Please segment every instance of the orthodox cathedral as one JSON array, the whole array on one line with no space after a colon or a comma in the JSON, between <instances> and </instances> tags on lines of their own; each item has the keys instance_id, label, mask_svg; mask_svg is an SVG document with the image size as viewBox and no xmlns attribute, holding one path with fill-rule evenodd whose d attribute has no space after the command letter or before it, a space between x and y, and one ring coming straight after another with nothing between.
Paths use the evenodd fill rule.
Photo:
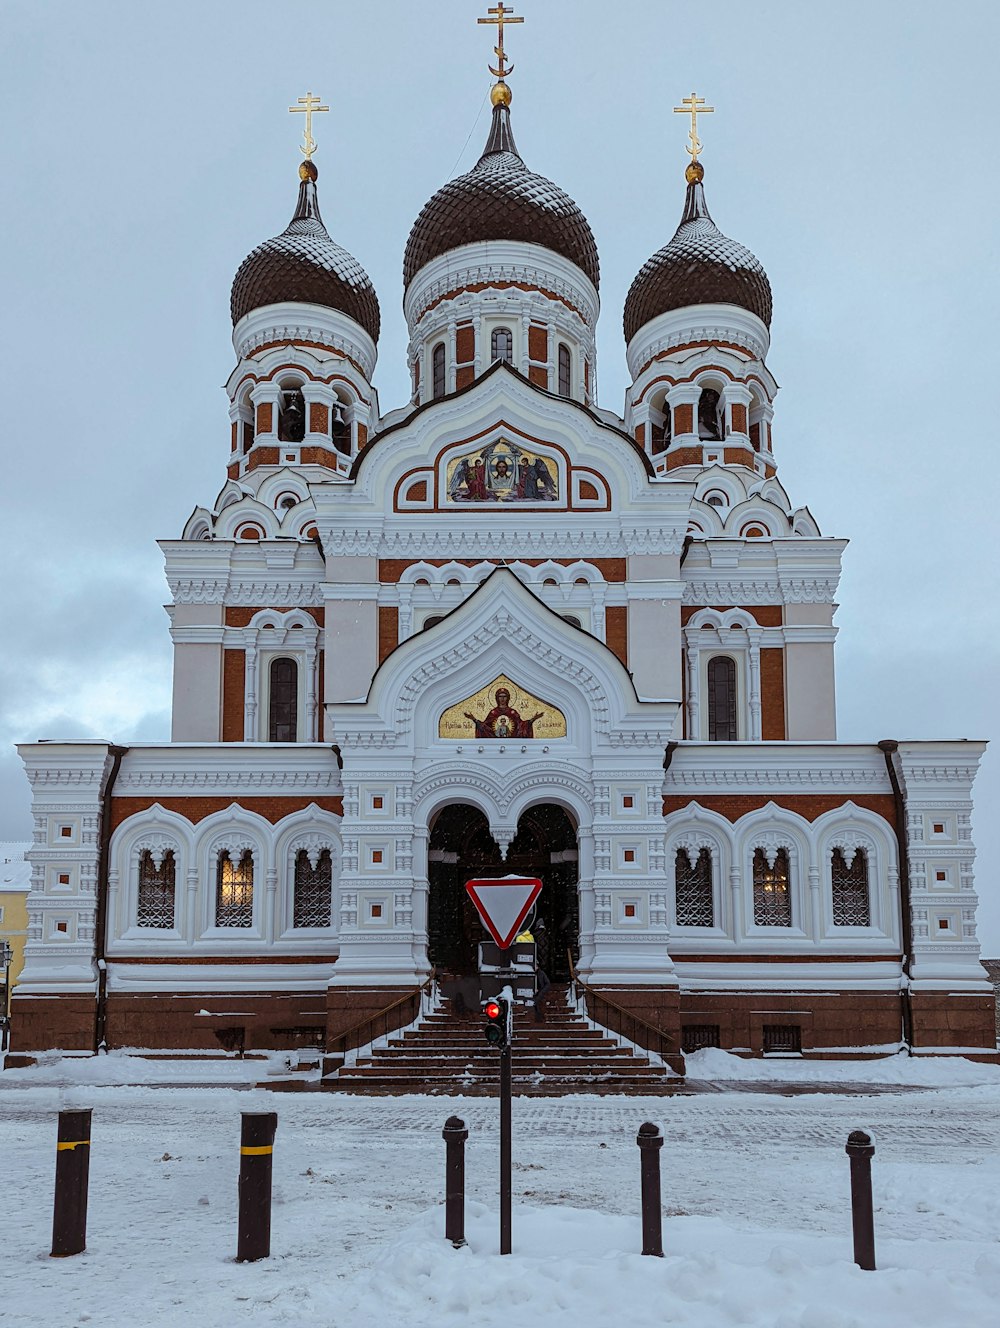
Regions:
<instances>
[{"instance_id":1,"label":"orthodox cathedral","mask_svg":"<svg viewBox=\"0 0 1000 1328\"><path fill-rule=\"evenodd\" d=\"M624 305L624 348L630 379L622 414L597 406L595 332L600 305L598 245L578 205L522 157L513 133L501 4L491 128L476 166L435 191L413 224L403 258L411 397L383 414L373 387L381 308L366 271L330 234L322 216L311 128L318 98L300 98L307 131L292 220L240 264L230 292L235 364L228 382L230 437L226 482L212 504L195 507L178 539L163 540L174 660L170 743L46 742L19 747L34 797L28 944L12 1012L13 1049L213 1048L219 1024L242 1026L248 1047L275 1047L295 1029L329 1040L439 975L471 971L478 932L463 889L467 878L515 873L543 879L536 933L549 977L579 982L666 1033L677 1053L702 1047L824 1055L895 1050L995 1055L992 991L979 959L969 813L981 742L836 741L834 680L835 604L844 540L821 532L807 507L794 505L778 474L781 439L768 356L773 294L761 262L717 227L706 200L697 117L711 109L691 94L689 158L677 229L638 270Z\"/></svg>"}]
</instances>

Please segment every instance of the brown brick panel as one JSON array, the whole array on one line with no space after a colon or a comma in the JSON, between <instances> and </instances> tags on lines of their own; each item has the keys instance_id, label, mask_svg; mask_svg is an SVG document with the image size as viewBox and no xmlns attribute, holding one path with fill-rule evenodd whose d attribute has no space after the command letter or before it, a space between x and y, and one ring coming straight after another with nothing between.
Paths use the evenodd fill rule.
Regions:
<instances>
[{"instance_id":1,"label":"brown brick panel","mask_svg":"<svg viewBox=\"0 0 1000 1328\"><path fill-rule=\"evenodd\" d=\"M384 584L394 584L399 582L406 569L419 560L436 567L443 566L452 561L468 567L478 565L481 559L431 559L422 560L400 559L379 559L379 581ZM596 558L585 561L599 571L607 582L624 582L627 578L627 561L623 558ZM529 566L537 566L549 559L526 558L518 560ZM562 558L551 560L562 566L569 566L578 560L574 558ZM500 559L488 560L499 564Z\"/></svg>"},{"instance_id":2,"label":"brown brick panel","mask_svg":"<svg viewBox=\"0 0 1000 1328\"><path fill-rule=\"evenodd\" d=\"M394 606L380 606L378 610L378 656L380 665L398 644L398 608Z\"/></svg>"},{"instance_id":3,"label":"brown brick panel","mask_svg":"<svg viewBox=\"0 0 1000 1328\"><path fill-rule=\"evenodd\" d=\"M579 483L579 495L582 500L598 500L600 496L595 486L590 482L582 479Z\"/></svg>"},{"instance_id":4,"label":"brown brick panel","mask_svg":"<svg viewBox=\"0 0 1000 1328\"><path fill-rule=\"evenodd\" d=\"M329 408L326 404L313 402L310 406L310 417L309 421L310 431L316 433L327 433L329 429Z\"/></svg>"},{"instance_id":5,"label":"brown brick panel","mask_svg":"<svg viewBox=\"0 0 1000 1328\"><path fill-rule=\"evenodd\" d=\"M16 1052L55 1049L78 1051L89 1051L93 1050L96 1016L96 998L90 997L60 996L54 999L19 996L14 987L11 1006L11 1051Z\"/></svg>"},{"instance_id":6,"label":"brown brick panel","mask_svg":"<svg viewBox=\"0 0 1000 1328\"><path fill-rule=\"evenodd\" d=\"M826 812L841 807L848 800L883 817L891 826L895 827L895 802L891 794L874 795L853 792L837 795L795 794L778 793L774 795L718 795L702 794L688 796L668 795L663 798L663 815L668 816L685 808L693 801L708 810L714 811L734 822L747 812L759 809L771 802L796 812L808 821L813 821Z\"/></svg>"},{"instance_id":7,"label":"brown brick panel","mask_svg":"<svg viewBox=\"0 0 1000 1328\"><path fill-rule=\"evenodd\" d=\"M754 468L754 455L751 450L744 448L736 448L726 447L723 452L725 464L739 464L750 468Z\"/></svg>"},{"instance_id":8,"label":"brown brick panel","mask_svg":"<svg viewBox=\"0 0 1000 1328\"><path fill-rule=\"evenodd\" d=\"M759 451L760 447L760 425L758 421L750 425L749 434L754 451Z\"/></svg>"},{"instance_id":9,"label":"brown brick panel","mask_svg":"<svg viewBox=\"0 0 1000 1328\"><path fill-rule=\"evenodd\" d=\"M760 626L769 627L781 627L783 620L783 609L781 605L758 605L754 606L744 605L711 605L710 608L717 612L723 613L734 607L750 615ZM687 625L690 620L706 606L686 605L681 607L681 620L682 626Z\"/></svg>"},{"instance_id":10,"label":"brown brick panel","mask_svg":"<svg viewBox=\"0 0 1000 1328\"><path fill-rule=\"evenodd\" d=\"M640 447L644 447L645 443L645 424L639 424L636 428L635 434L636 442Z\"/></svg>"},{"instance_id":11,"label":"brown brick panel","mask_svg":"<svg viewBox=\"0 0 1000 1328\"><path fill-rule=\"evenodd\" d=\"M693 432L694 408L692 403L682 403L674 407L674 430L677 435Z\"/></svg>"},{"instance_id":12,"label":"brown brick panel","mask_svg":"<svg viewBox=\"0 0 1000 1328\"><path fill-rule=\"evenodd\" d=\"M474 328L469 324L458 326L456 333L456 364L467 364L475 360L475 337Z\"/></svg>"},{"instance_id":13,"label":"brown brick panel","mask_svg":"<svg viewBox=\"0 0 1000 1328\"><path fill-rule=\"evenodd\" d=\"M247 457L247 470L251 471L265 465L274 466L278 464L279 450L275 447L255 447Z\"/></svg>"},{"instance_id":14,"label":"brown brick panel","mask_svg":"<svg viewBox=\"0 0 1000 1328\"><path fill-rule=\"evenodd\" d=\"M223 652L222 742L242 742L244 738L245 682L245 651L228 649Z\"/></svg>"},{"instance_id":15,"label":"brown brick panel","mask_svg":"<svg viewBox=\"0 0 1000 1328\"><path fill-rule=\"evenodd\" d=\"M238 445L239 423L235 421L231 425L231 450L235 451Z\"/></svg>"},{"instance_id":16,"label":"brown brick panel","mask_svg":"<svg viewBox=\"0 0 1000 1328\"><path fill-rule=\"evenodd\" d=\"M914 992L911 998L913 1018L913 1044L917 1047L956 1047L975 1046L996 1053L994 999L992 995L964 994L943 992Z\"/></svg>"},{"instance_id":17,"label":"brown brick panel","mask_svg":"<svg viewBox=\"0 0 1000 1328\"><path fill-rule=\"evenodd\" d=\"M215 1035L215 1027L244 1027L246 1049L292 1048L306 1043L296 1037L295 1028L326 1029L325 985L314 992L238 994L207 993L188 996L135 993L114 993L108 998L107 1037L110 1046L143 1046L156 1048L219 1050L221 1045ZM198 1017L201 1009L220 1012L213 1018ZM312 962L332 962L328 956L318 956ZM227 1011L238 1012L228 1020Z\"/></svg>"},{"instance_id":18,"label":"brown brick panel","mask_svg":"<svg viewBox=\"0 0 1000 1328\"><path fill-rule=\"evenodd\" d=\"M606 632L606 643L627 669L628 663L628 611L627 606L610 606L605 610Z\"/></svg>"},{"instance_id":19,"label":"brown brick panel","mask_svg":"<svg viewBox=\"0 0 1000 1328\"><path fill-rule=\"evenodd\" d=\"M529 365L529 381L543 388L547 388L548 382L548 373L546 368L534 365Z\"/></svg>"},{"instance_id":20,"label":"brown brick panel","mask_svg":"<svg viewBox=\"0 0 1000 1328\"><path fill-rule=\"evenodd\" d=\"M786 739L784 677L784 650L780 648L765 648L760 650L760 671L762 740L767 741L782 740Z\"/></svg>"},{"instance_id":21,"label":"brown brick panel","mask_svg":"<svg viewBox=\"0 0 1000 1328\"><path fill-rule=\"evenodd\" d=\"M528 347L529 359L538 362L546 362L548 358L548 331L546 327L540 326L529 326L528 337Z\"/></svg>"},{"instance_id":22,"label":"brown brick panel","mask_svg":"<svg viewBox=\"0 0 1000 1328\"><path fill-rule=\"evenodd\" d=\"M671 470L685 466L702 464L703 450L699 447L687 447L672 450L666 453L666 469Z\"/></svg>"},{"instance_id":23,"label":"brown brick panel","mask_svg":"<svg viewBox=\"0 0 1000 1328\"><path fill-rule=\"evenodd\" d=\"M470 365L466 365L458 368L456 372L456 390L459 390L469 385L474 381L475 373L474 367Z\"/></svg>"},{"instance_id":24,"label":"brown brick panel","mask_svg":"<svg viewBox=\"0 0 1000 1328\"><path fill-rule=\"evenodd\" d=\"M732 426L733 432L741 433L745 433L747 428L747 411L746 406L741 403L733 403L731 410L732 416Z\"/></svg>"},{"instance_id":25,"label":"brown brick panel","mask_svg":"<svg viewBox=\"0 0 1000 1328\"><path fill-rule=\"evenodd\" d=\"M238 462L227 465L227 476L231 479L238 479L240 472L240 466Z\"/></svg>"},{"instance_id":26,"label":"brown brick panel","mask_svg":"<svg viewBox=\"0 0 1000 1328\"><path fill-rule=\"evenodd\" d=\"M225 612L225 626L242 627L248 625L255 614L261 611L266 606L249 607L226 607ZM296 609L311 615L320 627L324 625L324 608L313 606L309 607L297 606L281 607L267 606L272 611L280 613L292 612ZM242 655L243 652L230 652L225 653L238 653Z\"/></svg>"},{"instance_id":27,"label":"brown brick panel","mask_svg":"<svg viewBox=\"0 0 1000 1328\"><path fill-rule=\"evenodd\" d=\"M256 434L269 433L272 428L272 416L273 410L272 403L261 403L257 405L256 418Z\"/></svg>"},{"instance_id":28,"label":"brown brick panel","mask_svg":"<svg viewBox=\"0 0 1000 1328\"><path fill-rule=\"evenodd\" d=\"M260 815L273 824L313 803L336 816L343 816L342 796L244 796L231 796L182 796L116 797L112 799L111 829L115 829L129 817L150 807L156 803L185 817L194 824L214 813L228 808L234 803Z\"/></svg>"},{"instance_id":29,"label":"brown brick panel","mask_svg":"<svg viewBox=\"0 0 1000 1328\"><path fill-rule=\"evenodd\" d=\"M902 1005L897 994L835 991L827 993L739 992L714 995L683 991L683 976L679 975L682 986L679 1017L681 1029L688 1024L719 1025L721 1048L749 1047L758 1057L763 1051L763 1025L768 1024L790 1024L800 1026L803 1050L822 1056L824 1047L877 1046L899 1041ZM835 977L830 986L836 987Z\"/></svg>"}]
</instances>

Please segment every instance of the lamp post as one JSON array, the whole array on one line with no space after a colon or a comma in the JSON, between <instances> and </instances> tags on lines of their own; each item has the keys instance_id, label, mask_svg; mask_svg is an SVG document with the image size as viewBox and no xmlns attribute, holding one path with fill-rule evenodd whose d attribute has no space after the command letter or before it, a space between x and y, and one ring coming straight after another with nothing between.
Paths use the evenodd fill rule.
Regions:
<instances>
[{"instance_id":1,"label":"lamp post","mask_svg":"<svg viewBox=\"0 0 1000 1328\"><path fill-rule=\"evenodd\" d=\"M3 939L0 943L0 961L3 965L4 971L4 998L2 1016L2 1036L0 1036L0 1052L6 1052L9 1040L10 1010L10 968L13 957L13 951L10 942Z\"/></svg>"}]
</instances>

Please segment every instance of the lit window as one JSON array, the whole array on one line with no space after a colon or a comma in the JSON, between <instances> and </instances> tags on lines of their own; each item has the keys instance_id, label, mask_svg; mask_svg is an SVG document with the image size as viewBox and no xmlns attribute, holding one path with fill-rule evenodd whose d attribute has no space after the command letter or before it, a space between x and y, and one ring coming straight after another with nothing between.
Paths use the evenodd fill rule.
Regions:
<instances>
[{"instance_id":1,"label":"lit window","mask_svg":"<svg viewBox=\"0 0 1000 1328\"><path fill-rule=\"evenodd\" d=\"M219 857L217 875L216 926L230 928L249 928L252 924L253 900L253 859L250 851L245 849L238 863L233 863L228 850L224 850Z\"/></svg>"},{"instance_id":2,"label":"lit window","mask_svg":"<svg viewBox=\"0 0 1000 1328\"><path fill-rule=\"evenodd\" d=\"M757 848L754 853L753 864L753 892L754 924L758 926L773 926L788 927L792 926L789 878L789 860L787 848L778 849L771 867L762 848Z\"/></svg>"}]
</instances>

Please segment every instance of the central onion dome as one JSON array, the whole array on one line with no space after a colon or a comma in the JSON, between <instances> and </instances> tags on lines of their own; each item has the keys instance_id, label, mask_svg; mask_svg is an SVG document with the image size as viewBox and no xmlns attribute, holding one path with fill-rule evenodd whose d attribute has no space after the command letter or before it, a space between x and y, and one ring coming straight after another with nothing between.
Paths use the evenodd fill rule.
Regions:
<instances>
[{"instance_id":1,"label":"central onion dome","mask_svg":"<svg viewBox=\"0 0 1000 1328\"><path fill-rule=\"evenodd\" d=\"M517 150L510 125L509 90L503 82L494 86L492 128L482 156L472 170L446 184L424 206L409 235L404 256L404 284L407 288L418 271L441 254L471 242L506 240L536 244L553 251L579 267L596 288L599 281L599 262L596 244L588 223L578 205L553 182L527 168Z\"/></svg>"},{"instance_id":2,"label":"central onion dome","mask_svg":"<svg viewBox=\"0 0 1000 1328\"><path fill-rule=\"evenodd\" d=\"M246 314L268 305L291 302L326 306L351 318L376 342L380 331L380 308L372 282L359 262L331 238L321 218L316 187L317 169L311 159L301 164L298 202L292 219L285 231L255 248L242 263L234 279L231 295L231 313L234 327Z\"/></svg>"},{"instance_id":3,"label":"central onion dome","mask_svg":"<svg viewBox=\"0 0 1000 1328\"><path fill-rule=\"evenodd\" d=\"M681 221L672 239L646 262L633 282L626 299L624 313L624 331L627 344L642 327L661 314L684 307L701 304L730 304L750 311L769 328L772 314L772 297L768 278L760 261L747 249L718 230L708 211L702 183L704 171L700 163L694 161L686 170L688 184L685 206Z\"/></svg>"}]
</instances>

